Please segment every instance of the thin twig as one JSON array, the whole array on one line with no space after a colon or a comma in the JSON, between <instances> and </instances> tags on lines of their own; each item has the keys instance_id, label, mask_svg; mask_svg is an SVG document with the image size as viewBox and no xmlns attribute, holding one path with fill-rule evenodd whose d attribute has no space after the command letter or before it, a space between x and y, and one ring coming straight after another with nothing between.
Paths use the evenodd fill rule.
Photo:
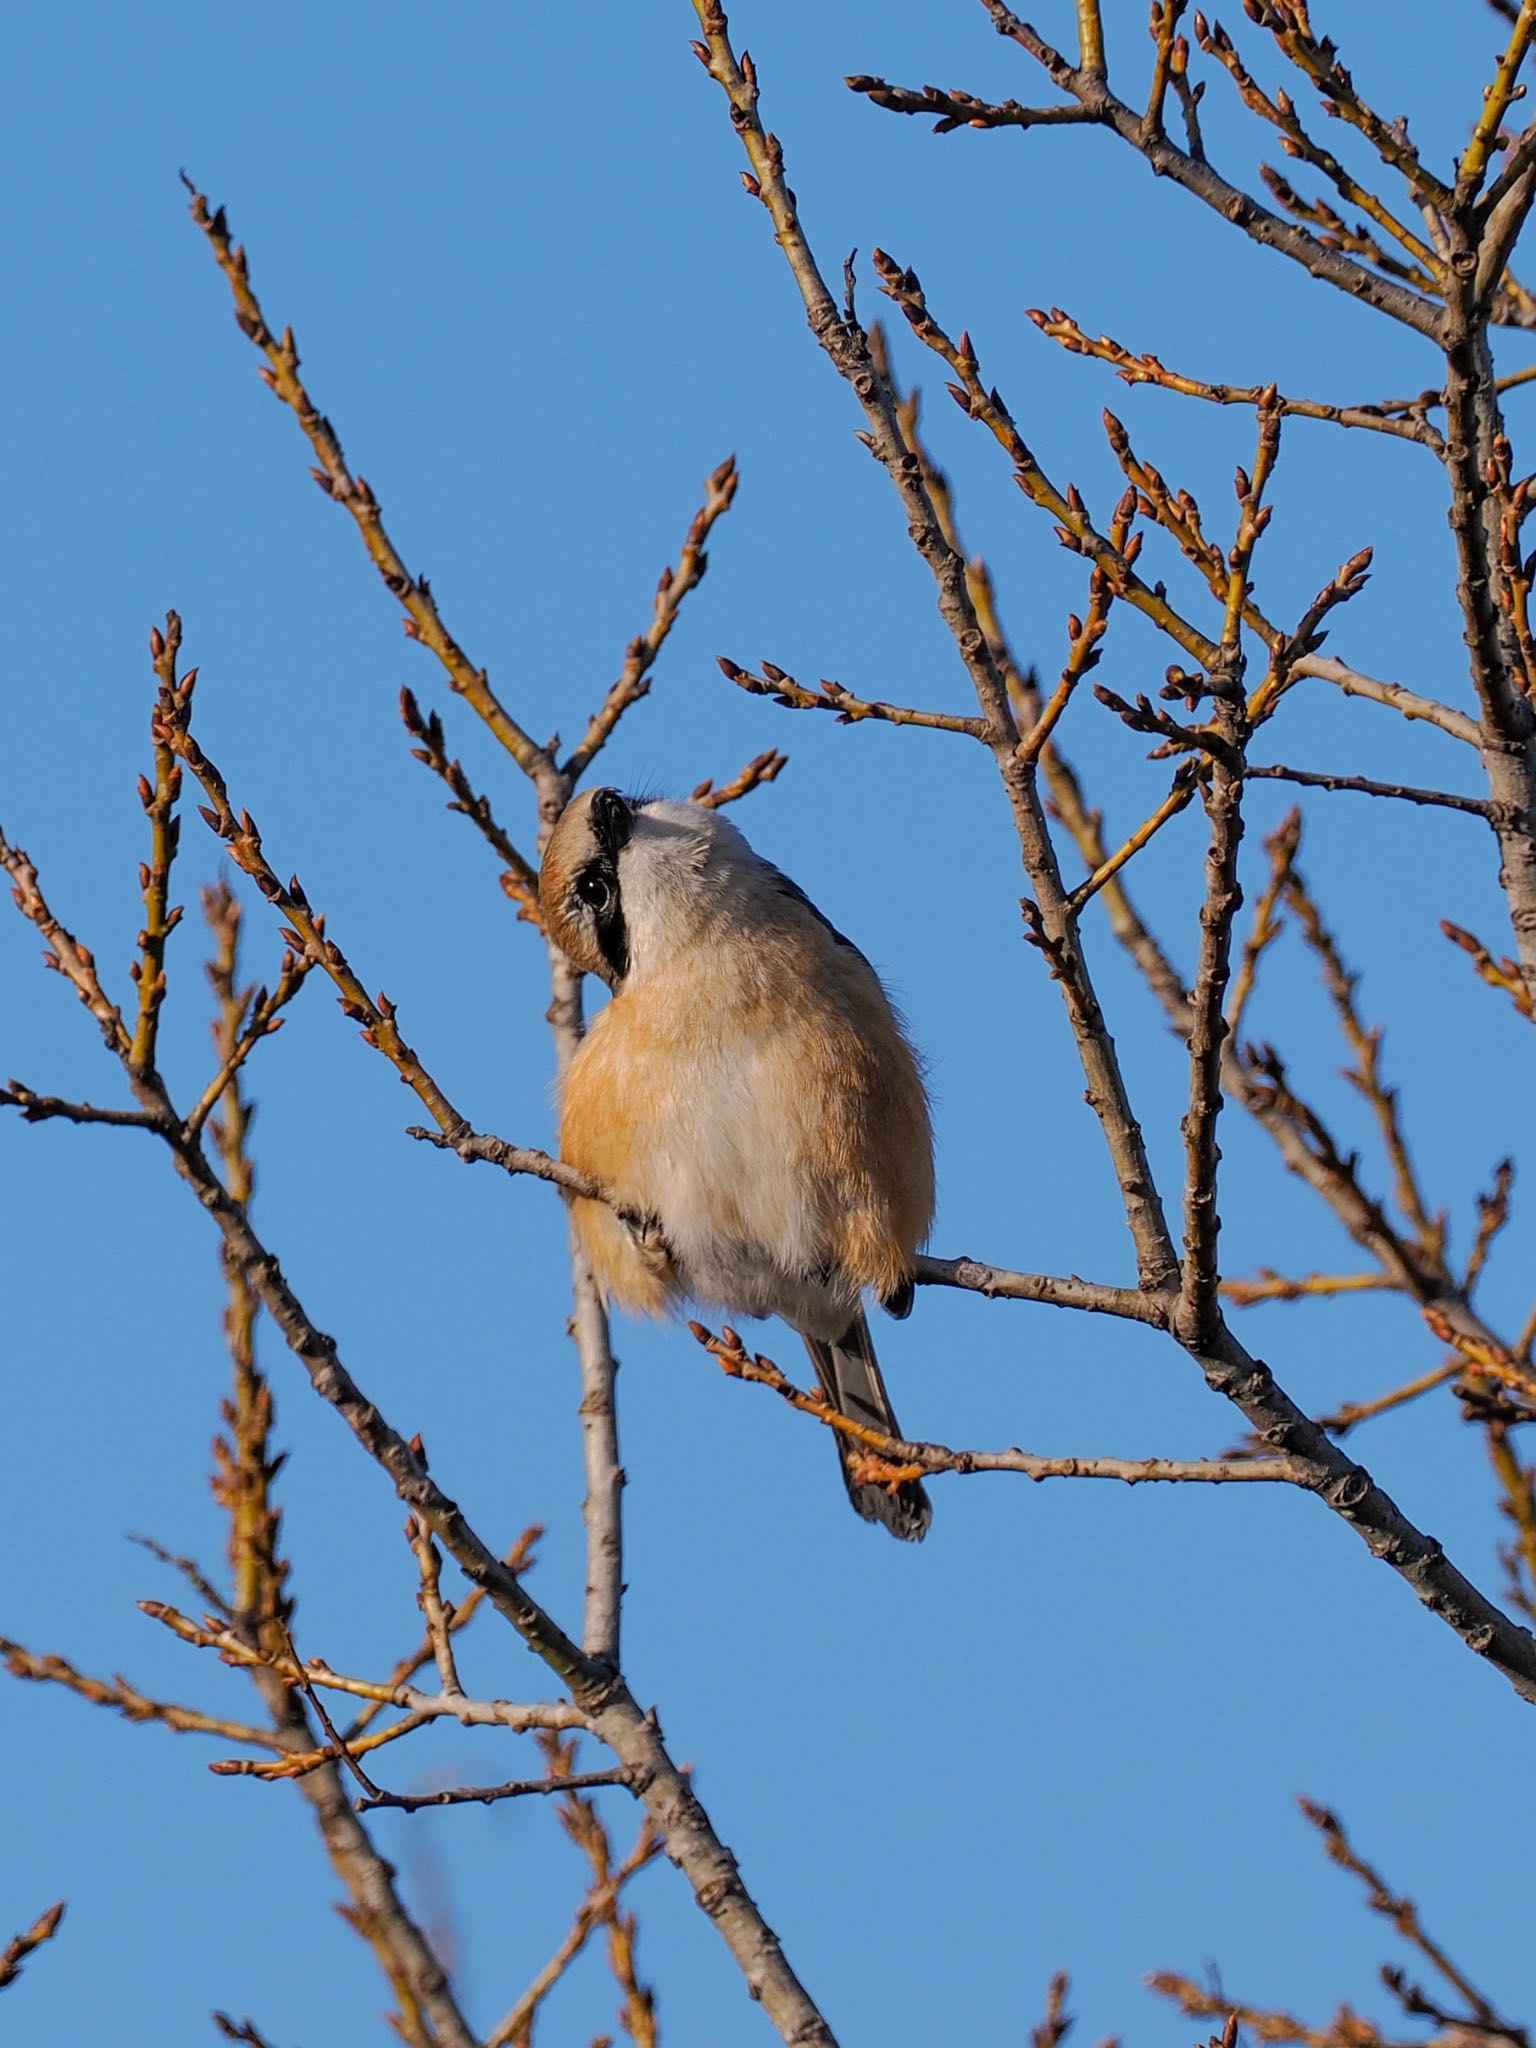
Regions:
<instances>
[{"instance_id":1,"label":"thin twig","mask_svg":"<svg viewBox=\"0 0 1536 2048\"><path fill-rule=\"evenodd\" d=\"M425 1634L416 1649L399 1660L383 1684L387 1689L397 1689L408 1684L415 1674L434 1660L434 1647L430 1635ZM533 1567L535 1545L545 1532L542 1525L534 1524L526 1529L503 1559L509 1569L520 1575ZM449 1635L460 1633L484 1606L486 1593L482 1587L471 1587L466 1595L454 1604L447 1617ZM353 1742L390 1701L378 1697L364 1706L344 1732L346 1741Z\"/></svg>"},{"instance_id":2,"label":"thin twig","mask_svg":"<svg viewBox=\"0 0 1536 2048\"><path fill-rule=\"evenodd\" d=\"M1078 1276L1056 1276L1010 1271L963 1256L951 1260L920 1254L915 1262L914 1278L917 1285L953 1287L998 1299L1013 1299L1115 1316L1160 1327L1166 1323L1166 1309L1153 1292L1081 1280Z\"/></svg>"},{"instance_id":3,"label":"thin twig","mask_svg":"<svg viewBox=\"0 0 1536 2048\"><path fill-rule=\"evenodd\" d=\"M1519 1014L1536 1023L1536 998L1521 971L1519 963L1507 955L1496 959L1485 945L1471 933L1447 920L1441 920L1441 929L1445 936L1473 959L1479 979L1509 995Z\"/></svg>"},{"instance_id":4,"label":"thin twig","mask_svg":"<svg viewBox=\"0 0 1536 2048\"><path fill-rule=\"evenodd\" d=\"M0 1105L17 1108L25 1122L60 1120L81 1124L143 1129L159 1133L162 1121L157 1112L98 1107L87 1102L76 1102L35 1092L13 1077L0 1092Z\"/></svg>"},{"instance_id":5,"label":"thin twig","mask_svg":"<svg viewBox=\"0 0 1536 2048\"><path fill-rule=\"evenodd\" d=\"M212 1775L253 1777L264 1782L280 1782L301 1778L342 1761L343 1749L351 1757L363 1756L426 1727L436 1716L427 1713L408 1714L384 1728L359 1736L344 1731L336 1743L329 1741L315 1749L286 1751L280 1761L270 1762L241 1758L215 1760L208 1766Z\"/></svg>"},{"instance_id":6,"label":"thin twig","mask_svg":"<svg viewBox=\"0 0 1536 2048\"><path fill-rule=\"evenodd\" d=\"M524 899L537 903L538 868L524 857L494 817L488 797L474 790L460 762L449 754L442 720L437 711L425 716L412 690L403 686L400 696L400 714L409 734L420 743L410 752L443 781L452 794L447 808L469 818L520 885Z\"/></svg>"},{"instance_id":7,"label":"thin twig","mask_svg":"<svg viewBox=\"0 0 1536 2048\"><path fill-rule=\"evenodd\" d=\"M344 1740L332 1721L318 1690L298 1656L286 1624L284 1630L291 1664L299 1674L297 1681L336 1755L369 1797L380 1797L379 1789L363 1770L352 1749Z\"/></svg>"},{"instance_id":8,"label":"thin twig","mask_svg":"<svg viewBox=\"0 0 1536 2048\"><path fill-rule=\"evenodd\" d=\"M1207 382L1170 369L1150 351L1137 355L1107 335L1091 336L1063 308L1027 308L1027 317L1045 334L1070 353L1087 356L1110 365L1124 382L1132 386L1146 384L1221 406L1258 406L1268 386ZM1346 428L1371 430L1419 442L1438 452L1442 438L1422 415L1435 396L1429 393L1411 407L1376 404L1341 404L1285 396L1276 392L1275 404L1282 417L1328 422Z\"/></svg>"},{"instance_id":9,"label":"thin twig","mask_svg":"<svg viewBox=\"0 0 1536 2048\"><path fill-rule=\"evenodd\" d=\"M1302 819L1299 808L1293 808L1265 842L1272 870L1256 906L1252 928L1245 941L1234 980L1227 1013L1227 1044L1239 1043L1242 1024L1255 987L1259 966L1266 951L1275 943L1284 925L1277 913L1300 845Z\"/></svg>"},{"instance_id":10,"label":"thin twig","mask_svg":"<svg viewBox=\"0 0 1536 2048\"><path fill-rule=\"evenodd\" d=\"M232 1613L228 1597L216 1587L193 1558L173 1553L153 1539L142 1534L130 1533L127 1540L146 1550L161 1562L180 1572L197 1593L210 1611L227 1620Z\"/></svg>"},{"instance_id":11,"label":"thin twig","mask_svg":"<svg viewBox=\"0 0 1536 2048\"><path fill-rule=\"evenodd\" d=\"M1480 2027L1514 2040L1524 2032L1502 2019L1489 1999L1478 1990L1422 1925L1417 1906L1406 1896L1394 1894L1379 1873L1355 1851L1336 1813L1303 1797L1298 1802L1304 1815L1321 1834L1328 1858L1359 1878L1366 1887L1370 1909L1389 1920L1401 1936L1422 1955L1466 2003L1472 2020Z\"/></svg>"},{"instance_id":12,"label":"thin twig","mask_svg":"<svg viewBox=\"0 0 1536 2048\"><path fill-rule=\"evenodd\" d=\"M628 1882L655 1859L664 1844L647 1816L632 1852L604 1878L595 1881L577 1912L571 1930L511 2010L486 2038L485 2048L527 2048L537 2010L580 1952L596 1928L608 1923Z\"/></svg>"},{"instance_id":13,"label":"thin twig","mask_svg":"<svg viewBox=\"0 0 1536 2048\"><path fill-rule=\"evenodd\" d=\"M1381 1272L1345 1274L1313 1273L1300 1278L1285 1277L1268 1268L1261 1268L1257 1279L1224 1279L1221 1294L1241 1308L1269 1301L1286 1302L1319 1297L1331 1298L1344 1294L1394 1289L1395 1282Z\"/></svg>"},{"instance_id":14,"label":"thin twig","mask_svg":"<svg viewBox=\"0 0 1536 2048\"><path fill-rule=\"evenodd\" d=\"M604 1787L632 1788L634 1775L624 1767L572 1775L566 1781L546 1778L515 1780L492 1786L451 1788L428 1794L408 1795L375 1791L355 1802L359 1812L388 1808L407 1812L463 1804L491 1804L505 1799L556 1794L571 1790Z\"/></svg>"},{"instance_id":15,"label":"thin twig","mask_svg":"<svg viewBox=\"0 0 1536 2048\"><path fill-rule=\"evenodd\" d=\"M579 1707L563 1702L524 1704L503 1700L481 1700L458 1695L432 1694L391 1679L375 1681L337 1671L316 1660L301 1664L284 1649L273 1651L252 1645L230 1629L200 1625L164 1602L140 1601L139 1608L190 1645L216 1651L223 1662L248 1668L269 1670L286 1686L305 1688L312 1686L400 1709L413 1716L450 1719L465 1727L492 1726L523 1733L536 1729L579 1730L590 1728L590 1719Z\"/></svg>"},{"instance_id":16,"label":"thin twig","mask_svg":"<svg viewBox=\"0 0 1536 2048\"><path fill-rule=\"evenodd\" d=\"M0 1952L0 1989L9 1986L19 1977L23 1961L39 1947L54 1937L66 1910L66 1901L61 1900L45 1911L30 1928L14 1937Z\"/></svg>"},{"instance_id":17,"label":"thin twig","mask_svg":"<svg viewBox=\"0 0 1536 2048\"><path fill-rule=\"evenodd\" d=\"M839 724L853 724L868 720L951 732L984 739L986 723L978 717L927 710L857 697L832 680L823 678L818 689L806 688L772 662L763 662L761 675L749 671L723 656L715 657L725 677L747 693L769 697L782 708L832 711Z\"/></svg>"},{"instance_id":18,"label":"thin twig","mask_svg":"<svg viewBox=\"0 0 1536 2048\"><path fill-rule=\"evenodd\" d=\"M205 1734L277 1753L284 1746L271 1730L225 1717L212 1715L146 1695L120 1675L108 1680L84 1674L62 1657L51 1654L37 1655L9 1637L0 1636L0 1655L12 1676L27 1681L59 1685L93 1703L116 1710L131 1722L157 1723L179 1733Z\"/></svg>"},{"instance_id":19,"label":"thin twig","mask_svg":"<svg viewBox=\"0 0 1536 2048\"><path fill-rule=\"evenodd\" d=\"M655 1995L639 1978L636 1951L638 1927L634 1914L621 1911L610 1833L593 1800L570 1788L557 1809L564 1829L586 1856L592 1873L592 1891L588 1894L607 1933L610 1966L622 1996L620 2019L635 2048L658 2048ZM566 1787L574 1788L577 1743L551 1735L538 1736L549 1776ZM643 1860L648 1846L644 1828L629 1861Z\"/></svg>"},{"instance_id":20,"label":"thin twig","mask_svg":"<svg viewBox=\"0 0 1536 2048\"><path fill-rule=\"evenodd\" d=\"M231 2015L217 2009L212 2016L215 2025L224 2038L237 2043L244 2044L244 2048L272 2048L272 2044L248 2015L237 2022Z\"/></svg>"},{"instance_id":21,"label":"thin twig","mask_svg":"<svg viewBox=\"0 0 1536 2048\"><path fill-rule=\"evenodd\" d=\"M1317 1418L1318 1425L1337 1437L1364 1421L1373 1419L1399 1408L1444 1384L1463 1370L1460 1358L1454 1358L1382 1395L1363 1401L1346 1403L1330 1413Z\"/></svg>"},{"instance_id":22,"label":"thin twig","mask_svg":"<svg viewBox=\"0 0 1536 2048\"><path fill-rule=\"evenodd\" d=\"M1478 1224L1463 1278L1463 1285L1469 1296L1474 1292L1481 1277L1495 1241L1509 1221L1511 1210L1511 1194L1514 1178L1514 1161L1505 1157L1495 1168L1493 1186L1489 1193L1477 1197Z\"/></svg>"},{"instance_id":23,"label":"thin twig","mask_svg":"<svg viewBox=\"0 0 1536 2048\"><path fill-rule=\"evenodd\" d=\"M1437 333L1439 308L1413 291L1361 265L1300 226L1268 210L1252 195L1234 186L1214 169L1201 150L1178 148L1158 121L1135 111L1110 91L1104 73L1074 66L999 0L984 0L998 33L1018 43L1043 66L1057 89L1095 125L1108 129L1144 157L1154 174L1171 179L1263 246L1275 249L1316 276L1429 336ZM861 75L848 83L890 111L920 114L931 111L920 94ZM973 127L1016 124L995 121L996 109L981 101L972 101L965 119Z\"/></svg>"},{"instance_id":24,"label":"thin twig","mask_svg":"<svg viewBox=\"0 0 1536 2048\"><path fill-rule=\"evenodd\" d=\"M717 809L739 800L755 789L775 781L790 758L773 747L753 757L733 778L718 787L708 778L690 792L690 800L711 809Z\"/></svg>"},{"instance_id":25,"label":"thin twig","mask_svg":"<svg viewBox=\"0 0 1536 2048\"><path fill-rule=\"evenodd\" d=\"M151 827L150 861L141 864L139 879L145 907L145 924L139 935L140 956L131 970L138 989L138 1010L133 1033L131 1058L137 1067L152 1068L156 1057L160 1013L167 987L165 964L167 938L181 919L181 908L169 906L170 875L179 842L180 824L175 812L181 781L180 768L160 739L154 741L154 780L140 777L139 795ZM164 632L155 627L150 634L150 649L161 702L175 699L179 692L191 694L196 674L178 680L176 663L181 640L181 622L174 610L167 614Z\"/></svg>"},{"instance_id":26,"label":"thin twig","mask_svg":"<svg viewBox=\"0 0 1536 2048\"><path fill-rule=\"evenodd\" d=\"M1486 822L1492 822L1493 810L1489 801L1447 792L1378 781L1361 776L1333 775L1303 770L1280 764L1249 765L1245 772L1250 779L1274 779L1333 792L1354 792L1406 801L1416 805L1441 807L1480 817Z\"/></svg>"},{"instance_id":27,"label":"thin twig","mask_svg":"<svg viewBox=\"0 0 1536 2048\"><path fill-rule=\"evenodd\" d=\"M627 709L647 695L651 687L650 672L677 619L683 601L702 579L709 563L704 543L717 520L731 507L739 482L734 455L726 458L705 481L705 500L689 527L676 568L664 568L655 594L651 624L629 644L622 670L598 712L592 716L583 739L563 765L562 774L572 782L582 775L605 744Z\"/></svg>"},{"instance_id":28,"label":"thin twig","mask_svg":"<svg viewBox=\"0 0 1536 2048\"><path fill-rule=\"evenodd\" d=\"M1291 672L1296 678L1312 677L1335 683L1346 696L1358 696L1395 709L1410 720L1429 723L1467 745L1480 749L1483 736L1479 722L1435 699L1425 697L1401 685L1371 677L1334 657L1314 653L1304 655L1293 664Z\"/></svg>"},{"instance_id":29,"label":"thin twig","mask_svg":"<svg viewBox=\"0 0 1536 2048\"><path fill-rule=\"evenodd\" d=\"M405 1533L417 1562L420 1578L418 1601L425 1619L427 1636L432 1645L442 1692L450 1696L463 1691L456 1664L449 1625L449 1617L440 1589L441 1557L426 1525L416 1515L407 1518Z\"/></svg>"},{"instance_id":30,"label":"thin twig","mask_svg":"<svg viewBox=\"0 0 1536 2048\"><path fill-rule=\"evenodd\" d=\"M1356 998L1357 979L1345 964L1338 945L1299 869L1293 863L1286 878L1285 899L1321 968L1323 980L1356 1064L1345 1075L1367 1100L1377 1121L1392 1172L1397 1205L1412 1227L1423 1269L1438 1272L1444 1253L1444 1220L1432 1216L1410 1153L1396 1091L1386 1084L1381 1069L1381 1032L1367 1027L1361 1019Z\"/></svg>"},{"instance_id":31,"label":"thin twig","mask_svg":"<svg viewBox=\"0 0 1536 2048\"><path fill-rule=\"evenodd\" d=\"M224 208L212 209L206 197L183 176L191 197L190 209L230 287L240 329L265 358L264 382L293 411L320 465L312 473L323 490L352 515L368 553L389 590L405 609L407 634L429 648L443 664L451 689L464 696L531 779L553 767L548 750L538 745L498 699L484 670L476 668L444 623L426 578L412 576L384 525L380 504L366 481L349 469L339 438L329 419L317 409L298 373L300 358L291 326L276 337L251 286L245 249L233 242Z\"/></svg>"}]
</instances>

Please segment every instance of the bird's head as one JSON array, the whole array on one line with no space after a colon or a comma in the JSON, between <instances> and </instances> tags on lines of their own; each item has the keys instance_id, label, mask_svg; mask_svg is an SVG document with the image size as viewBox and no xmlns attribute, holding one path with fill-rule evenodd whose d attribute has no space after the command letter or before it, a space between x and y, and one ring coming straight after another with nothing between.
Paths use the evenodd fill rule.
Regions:
<instances>
[{"instance_id":1,"label":"bird's head","mask_svg":"<svg viewBox=\"0 0 1536 2048\"><path fill-rule=\"evenodd\" d=\"M759 863L738 831L716 811L700 804L631 798L605 787L580 794L564 811L548 841L540 881L540 906L547 930L573 963L617 988L632 976L655 971L725 915Z\"/></svg>"}]
</instances>

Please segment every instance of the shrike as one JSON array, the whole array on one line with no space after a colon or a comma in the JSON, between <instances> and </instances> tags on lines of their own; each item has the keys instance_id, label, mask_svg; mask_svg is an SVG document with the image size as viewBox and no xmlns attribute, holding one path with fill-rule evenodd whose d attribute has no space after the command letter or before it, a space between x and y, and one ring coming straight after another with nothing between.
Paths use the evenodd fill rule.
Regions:
<instances>
[{"instance_id":1,"label":"shrike","mask_svg":"<svg viewBox=\"0 0 1536 2048\"><path fill-rule=\"evenodd\" d=\"M547 930L576 966L601 976L614 992L569 1066L561 1106L561 1156L610 1191L630 1222L599 1200L574 1201L575 1225L602 1292L634 1312L661 1316L688 1299L741 1317L779 1316L802 1336L828 1400L847 1417L899 1437L862 1308L865 1290L897 1317L911 1310L915 1255L928 1236L935 1204L931 1125L919 1064L875 970L783 873L759 856L719 812L697 804L629 799L603 787L576 798L557 823L544 858L539 897ZM909 1541L926 1535L932 1511L920 1483L889 1487L851 1477L860 1446L836 1432L848 1497L859 1514Z\"/></svg>"}]
</instances>

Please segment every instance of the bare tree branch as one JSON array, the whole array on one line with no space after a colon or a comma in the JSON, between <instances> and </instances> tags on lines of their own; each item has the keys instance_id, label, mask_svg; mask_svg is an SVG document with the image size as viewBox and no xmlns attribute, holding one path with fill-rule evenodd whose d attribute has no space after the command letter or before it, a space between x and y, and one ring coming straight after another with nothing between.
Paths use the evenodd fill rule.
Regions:
<instances>
[{"instance_id":1,"label":"bare tree branch","mask_svg":"<svg viewBox=\"0 0 1536 2048\"><path fill-rule=\"evenodd\" d=\"M822 1394L799 1389L766 1355L748 1353L736 1332L727 1326L718 1337L701 1323L690 1323L694 1336L729 1376L769 1388L795 1408L868 1449L872 1455L855 1475L894 1487L910 1480L946 1474L1016 1473L1036 1481L1051 1479L1108 1479L1133 1485L1150 1482L1223 1484L1241 1482L1304 1484L1303 1468L1284 1457L1265 1459L1129 1459L1110 1456L1037 1456L1013 1448L994 1452L953 1449L941 1444L893 1438L832 1409Z\"/></svg>"}]
</instances>

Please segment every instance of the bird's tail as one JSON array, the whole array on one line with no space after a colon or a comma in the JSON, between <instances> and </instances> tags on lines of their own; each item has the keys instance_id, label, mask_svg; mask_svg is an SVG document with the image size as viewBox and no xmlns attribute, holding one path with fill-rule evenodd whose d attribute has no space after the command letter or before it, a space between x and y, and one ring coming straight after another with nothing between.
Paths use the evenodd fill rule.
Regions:
<instances>
[{"instance_id":1,"label":"bird's tail","mask_svg":"<svg viewBox=\"0 0 1536 2048\"><path fill-rule=\"evenodd\" d=\"M851 1420L897 1438L901 1432L882 1379L865 1317L860 1309L842 1338L831 1344L806 1336L804 1340L823 1390L832 1405ZM932 1512L929 1497L919 1481L905 1481L894 1487L853 1478L851 1466L867 1453L856 1440L837 1430L835 1435L840 1467L851 1503L860 1517L881 1524L900 1540L919 1541L928 1533Z\"/></svg>"}]
</instances>

